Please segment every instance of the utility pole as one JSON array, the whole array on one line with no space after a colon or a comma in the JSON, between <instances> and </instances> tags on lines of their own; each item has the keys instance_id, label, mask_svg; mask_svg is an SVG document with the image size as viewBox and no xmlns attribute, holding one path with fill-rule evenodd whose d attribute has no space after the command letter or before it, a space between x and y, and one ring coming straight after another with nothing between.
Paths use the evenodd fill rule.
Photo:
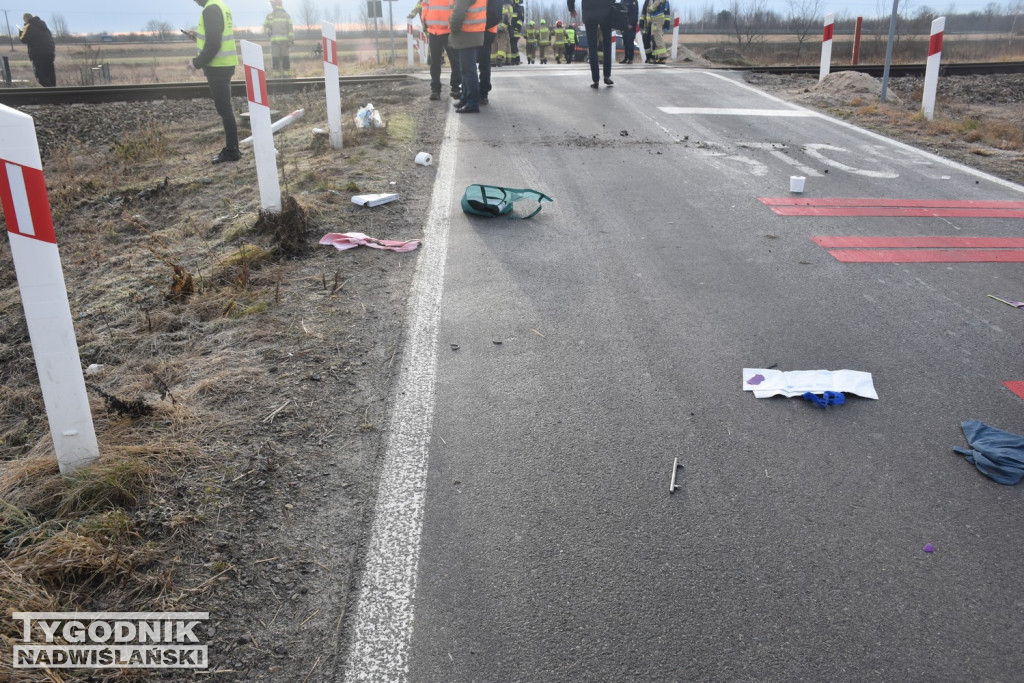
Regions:
<instances>
[{"instance_id":1,"label":"utility pole","mask_svg":"<svg viewBox=\"0 0 1024 683\"><path fill-rule=\"evenodd\" d=\"M11 52L14 52L14 47L13 38L11 33L9 21L8 16L8 9L3 9L7 31L8 36L10 44Z\"/></svg>"},{"instance_id":2,"label":"utility pole","mask_svg":"<svg viewBox=\"0 0 1024 683\"><path fill-rule=\"evenodd\" d=\"M393 6L394 0L386 0L389 4L389 31L391 38L391 66L395 67L395 49L394 34L393 11Z\"/></svg>"}]
</instances>

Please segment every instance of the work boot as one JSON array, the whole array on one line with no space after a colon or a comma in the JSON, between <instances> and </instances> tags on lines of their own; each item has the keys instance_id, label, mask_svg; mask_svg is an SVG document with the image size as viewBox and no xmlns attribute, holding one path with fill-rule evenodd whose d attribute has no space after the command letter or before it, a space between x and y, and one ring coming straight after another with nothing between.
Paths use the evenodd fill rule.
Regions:
<instances>
[{"instance_id":1,"label":"work boot","mask_svg":"<svg viewBox=\"0 0 1024 683\"><path fill-rule=\"evenodd\" d=\"M225 147L212 159L212 164L218 164L226 162L236 162L240 160L241 156L239 150Z\"/></svg>"},{"instance_id":2,"label":"work boot","mask_svg":"<svg viewBox=\"0 0 1024 683\"><path fill-rule=\"evenodd\" d=\"M440 92L438 91L432 91L428 99L432 101L436 101L440 100Z\"/></svg>"},{"instance_id":3,"label":"work boot","mask_svg":"<svg viewBox=\"0 0 1024 683\"><path fill-rule=\"evenodd\" d=\"M461 88L452 88L450 94L451 98L458 100L462 98L461 92Z\"/></svg>"}]
</instances>

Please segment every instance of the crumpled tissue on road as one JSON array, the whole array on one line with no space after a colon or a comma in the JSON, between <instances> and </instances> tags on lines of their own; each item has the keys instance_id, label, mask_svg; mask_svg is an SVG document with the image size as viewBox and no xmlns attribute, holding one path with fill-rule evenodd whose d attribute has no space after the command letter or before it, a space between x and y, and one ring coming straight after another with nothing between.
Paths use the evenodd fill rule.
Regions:
<instances>
[{"instance_id":1,"label":"crumpled tissue on road","mask_svg":"<svg viewBox=\"0 0 1024 683\"><path fill-rule=\"evenodd\" d=\"M864 398L879 399L873 384L871 373L844 369L835 371L822 370L804 371L784 371L769 369L742 368L743 390L752 391L756 398L763 398L779 395L790 397L801 396L806 392L822 394L827 391L855 394Z\"/></svg>"},{"instance_id":2,"label":"crumpled tissue on road","mask_svg":"<svg viewBox=\"0 0 1024 683\"><path fill-rule=\"evenodd\" d=\"M1000 484L1013 485L1019 483L1024 476L1024 437L992 427L978 420L962 421L963 432L971 448L954 447L954 451L962 455L982 473Z\"/></svg>"}]
</instances>

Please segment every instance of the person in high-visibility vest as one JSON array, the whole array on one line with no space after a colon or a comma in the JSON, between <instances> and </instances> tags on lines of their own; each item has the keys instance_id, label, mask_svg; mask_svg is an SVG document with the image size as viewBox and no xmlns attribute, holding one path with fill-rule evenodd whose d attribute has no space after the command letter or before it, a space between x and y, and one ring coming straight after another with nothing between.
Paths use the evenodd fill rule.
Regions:
<instances>
[{"instance_id":1,"label":"person in high-visibility vest","mask_svg":"<svg viewBox=\"0 0 1024 683\"><path fill-rule=\"evenodd\" d=\"M221 116L225 133L225 147L211 160L214 164L237 161L241 158L238 139L237 125L231 103L231 89L230 82L238 62L237 50L233 32L232 12L222 0L194 0L203 9L196 32L190 32L197 42L198 55L189 62L189 68L193 71L202 69L206 77L217 113Z\"/></svg>"},{"instance_id":2,"label":"person in high-visibility vest","mask_svg":"<svg viewBox=\"0 0 1024 683\"><path fill-rule=\"evenodd\" d=\"M538 45L538 40L539 32L534 20L530 20L526 32L526 44L528 64L534 64L536 60L536 56Z\"/></svg>"},{"instance_id":3,"label":"person in high-visibility vest","mask_svg":"<svg viewBox=\"0 0 1024 683\"><path fill-rule=\"evenodd\" d=\"M573 63L575 55L577 38L577 30L575 24L570 24L565 30L565 41L564 50L567 64Z\"/></svg>"},{"instance_id":4,"label":"person in high-visibility vest","mask_svg":"<svg viewBox=\"0 0 1024 683\"><path fill-rule=\"evenodd\" d=\"M552 51L557 64L561 64L564 56L565 32L562 21L558 19L552 32Z\"/></svg>"},{"instance_id":5,"label":"person in high-visibility vest","mask_svg":"<svg viewBox=\"0 0 1024 683\"><path fill-rule=\"evenodd\" d=\"M541 19L538 31L539 64L547 64L547 52L551 46L551 35L545 19Z\"/></svg>"},{"instance_id":6,"label":"person in high-visibility vest","mask_svg":"<svg viewBox=\"0 0 1024 683\"><path fill-rule=\"evenodd\" d=\"M407 18L411 19L419 13L423 30L427 33L431 93L428 99L436 101L440 100L441 86L441 70L444 54L447 54L452 69L449 81L451 98L458 99L461 95L461 77L458 65L458 59L454 49L449 46L449 22L450 8L448 0L421 0Z\"/></svg>"},{"instance_id":7,"label":"person in high-visibility vest","mask_svg":"<svg viewBox=\"0 0 1024 683\"><path fill-rule=\"evenodd\" d=\"M462 80L462 96L456 104L456 114L474 114L480 112L480 85L477 67L477 56L480 48L484 45L485 40L487 0L453 0L449 22L450 29L449 44L457 52Z\"/></svg>"},{"instance_id":8,"label":"person in high-visibility vest","mask_svg":"<svg viewBox=\"0 0 1024 683\"><path fill-rule=\"evenodd\" d=\"M521 0L512 0L513 14L509 32L510 44L510 63L514 65L522 64L519 52L519 43L522 36L523 20L525 15L523 5Z\"/></svg>"},{"instance_id":9,"label":"person in high-visibility vest","mask_svg":"<svg viewBox=\"0 0 1024 683\"><path fill-rule=\"evenodd\" d=\"M510 2L504 1L502 5L501 18L501 22L497 27L497 37L495 57L495 62L496 66L500 67L510 63L510 52L511 48L510 29L513 16L513 9Z\"/></svg>"},{"instance_id":10,"label":"person in high-visibility vest","mask_svg":"<svg viewBox=\"0 0 1024 683\"><path fill-rule=\"evenodd\" d=\"M663 31L663 26L666 19L668 5L667 0L649 0L647 16L645 17L651 36L651 62L658 64L664 64L668 55Z\"/></svg>"},{"instance_id":11,"label":"person in high-visibility vest","mask_svg":"<svg viewBox=\"0 0 1024 683\"><path fill-rule=\"evenodd\" d=\"M265 33L270 37L271 45L272 70L286 78L291 78L289 48L294 42L294 34L293 25L290 15L283 8L282 0L269 0L273 11L265 18L264 29Z\"/></svg>"}]
</instances>

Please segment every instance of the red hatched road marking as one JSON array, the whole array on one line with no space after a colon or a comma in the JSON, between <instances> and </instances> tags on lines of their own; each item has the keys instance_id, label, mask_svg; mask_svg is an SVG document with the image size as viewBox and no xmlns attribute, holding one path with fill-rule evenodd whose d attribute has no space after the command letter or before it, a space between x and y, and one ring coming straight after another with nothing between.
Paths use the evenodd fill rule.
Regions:
<instances>
[{"instance_id":1,"label":"red hatched road marking","mask_svg":"<svg viewBox=\"0 0 1024 683\"><path fill-rule=\"evenodd\" d=\"M958 248L975 249L982 248L995 249L999 248L1014 249L1024 248L1024 238L972 237L869 237L843 236L814 236L810 239L820 246L826 248L925 248L939 249L944 248Z\"/></svg>"},{"instance_id":2,"label":"red hatched road marking","mask_svg":"<svg viewBox=\"0 0 1024 683\"><path fill-rule=\"evenodd\" d=\"M858 263L957 263L982 262L1024 263L1024 250L951 249L829 249L828 253L841 262Z\"/></svg>"},{"instance_id":3,"label":"red hatched road marking","mask_svg":"<svg viewBox=\"0 0 1024 683\"><path fill-rule=\"evenodd\" d=\"M1024 201L927 200L856 198L806 198L778 197L774 198L758 198L762 203L770 207L775 214L786 216L840 216L863 217L875 216L898 217L949 217L972 218L1024 218Z\"/></svg>"},{"instance_id":4,"label":"red hatched road marking","mask_svg":"<svg viewBox=\"0 0 1024 683\"><path fill-rule=\"evenodd\" d=\"M832 206L855 207L930 207L953 208L995 208L1012 209L1019 208L1024 209L1024 201L959 200L938 200L866 198L818 198L796 197L765 197L758 200L769 206Z\"/></svg>"},{"instance_id":5,"label":"red hatched road marking","mask_svg":"<svg viewBox=\"0 0 1024 683\"><path fill-rule=\"evenodd\" d=\"M1024 400L1024 381L1006 381L1002 383L1012 392Z\"/></svg>"}]
</instances>

